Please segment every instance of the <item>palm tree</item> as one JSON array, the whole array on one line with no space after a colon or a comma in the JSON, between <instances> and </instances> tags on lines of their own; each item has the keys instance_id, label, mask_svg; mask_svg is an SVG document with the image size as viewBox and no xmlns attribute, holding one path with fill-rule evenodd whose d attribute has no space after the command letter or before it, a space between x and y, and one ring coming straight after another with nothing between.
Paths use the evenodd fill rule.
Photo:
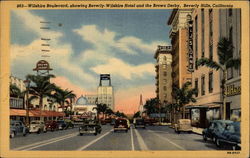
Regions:
<instances>
[{"instance_id":1,"label":"palm tree","mask_svg":"<svg viewBox=\"0 0 250 158\"><path fill-rule=\"evenodd\" d=\"M108 115L110 115L114 114L113 110L109 108L108 107L105 113Z\"/></svg>"},{"instance_id":2,"label":"palm tree","mask_svg":"<svg viewBox=\"0 0 250 158\"><path fill-rule=\"evenodd\" d=\"M183 109L183 118L185 118L185 105L191 102L196 102L195 98L193 98L193 95L197 93L197 91L194 87L194 89L190 89L191 83L192 82L187 82L183 84L182 88L177 88L179 87L174 86L173 91L174 92L174 96L176 103L177 107L179 107Z\"/></svg>"},{"instance_id":3,"label":"palm tree","mask_svg":"<svg viewBox=\"0 0 250 158\"><path fill-rule=\"evenodd\" d=\"M141 117L140 112L141 111L137 111L133 116L133 118L136 118Z\"/></svg>"},{"instance_id":4,"label":"palm tree","mask_svg":"<svg viewBox=\"0 0 250 158\"><path fill-rule=\"evenodd\" d=\"M99 103L101 104L97 104L97 106L92 109L96 109L97 111L97 119L99 119L99 114L102 113L105 119L105 114L108 108L106 104Z\"/></svg>"},{"instance_id":5,"label":"palm tree","mask_svg":"<svg viewBox=\"0 0 250 158\"><path fill-rule=\"evenodd\" d=\"M25 92L23 92L14 84L10 84L10 96L13 97L18 97L16 98L24 97Z\"/></svg>"},{"instance_id":6,"label":"palm tree","mask_svg":"<svg viewBox=\"0 0 250 158\"><path fill-rule=\"evenodd\" d=\"M39 99L40 118L41 121L41 115L43 104L43 98L52 96L51 95L51 92L55 89L55 85L50 83L49 80L51 77L55 77L52 75L45 76L35 75L28 75L25 77L31 81L31 85L29 89L29 93L32 94L32 95L29 100L38 99Z\"/></svg>"},{"instance_id":7,"label":"palm tree","mask_svg":"<svg viewBox=\"0 0 250 158\"><path fill-rule=\"evenodd\" d=\"M56 102L60 104L61 107L63 112L65 112L65 103L66 103L71 106L72 106L72 100L77 96L72 92L74 91L70 91L67 89L64 90L59 87L56 87L55 90L55 95L54 93L53 98L55 98Z\"/></svg>"},{"instance_id":8,"label":"palm tree","mask_svg":"<svg viewBox=\"0 0 250 158\"><path fill-rule=\"evenodd\" d=\"M222 72L222 77L221 84L222 92L223 104L221 107L221 117L222 115L222 110L223 112L223 119L226 119L226 115L225 111L226 107L226 95L225 91L226 89L227 73L227 69L232 68L238 69L240 66L240 59L234 59L233 56L233 51L234 49L232 41L227 39L227 38L224 37L219 40L217 48L218 48L217 54L218 52L218 58L219 56L218 62L214 61L211 59L206 58L202 58L197 61L197 66L204 66L204 65L208 67L217 70L215 71L221 70Z\"/></svg>"}]
</instances>

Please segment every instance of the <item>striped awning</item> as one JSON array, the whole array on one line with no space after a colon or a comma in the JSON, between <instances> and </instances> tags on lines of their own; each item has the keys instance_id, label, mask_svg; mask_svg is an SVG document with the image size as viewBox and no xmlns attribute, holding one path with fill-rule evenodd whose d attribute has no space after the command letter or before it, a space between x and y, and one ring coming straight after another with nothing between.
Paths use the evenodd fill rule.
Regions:
<instances>
[{"instance_id":1,"label":"striped awning","mask_svg":"<svg viewBox=\"0 0 250 158\"><path fill-rule=\"evenodd\" d=\"M56 117L63 116L66 115L62 112L51 111L47 111L45 110L41 111L37 109L35 110L29 110L29 117L41 117L39 116L46 117ZM10 109L10 116L26 116L26 110L22 109Z\"/></svg>"}]
</instances>

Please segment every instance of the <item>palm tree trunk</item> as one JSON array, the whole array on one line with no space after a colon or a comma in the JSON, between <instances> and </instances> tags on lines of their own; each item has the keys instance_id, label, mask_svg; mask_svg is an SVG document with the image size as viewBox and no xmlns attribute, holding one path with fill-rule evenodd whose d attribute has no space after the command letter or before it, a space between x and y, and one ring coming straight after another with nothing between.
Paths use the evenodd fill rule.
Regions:
<instances>
[{"instance_id":1,"label":"palm tree trunk","mask_svg":"<svg viewBox=\"0 0 250 158\"><path fill-rule=\"evenodd\" d=\"M225 69L223 72L223 78L224 82L223 83L222 90L223 96L222 94L223 103L223 107L221 108L222 110L220 111L224 112L220 114L223 114L220 116L224 116L222 118L224 121L226 118L226 84L227 76L227 72Z\"/></svg>"},{"instance_id":2,"label":"palm tree trunk","mask_svg":"<svg viewBox=\"0 0 250 158\"><path fill-rule=\"evenodd\" d=\"M43 101L43 96L40 96L39 100L39 104L40 116L39 115L40 118L40 122L42 119L42 115Z\"/></svg>"}]
</instances>

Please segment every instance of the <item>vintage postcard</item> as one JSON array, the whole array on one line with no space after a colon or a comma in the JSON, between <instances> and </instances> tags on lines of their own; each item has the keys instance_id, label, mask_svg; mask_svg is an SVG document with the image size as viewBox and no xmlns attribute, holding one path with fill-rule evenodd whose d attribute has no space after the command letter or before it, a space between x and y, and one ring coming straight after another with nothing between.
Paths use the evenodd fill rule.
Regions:
<instances>
[{"instance_id":1,"label":"vintage postcard","mask_svg":"<svg viewBox=\"0 0 250 158\"><path fill-rule=\"evenodd\" d=\"M243 1L154 1L70 1L5 0L1 1L0 72L1 81L0 92L1 144L0 157L115 157L119 158L134 157L231 157L249 158L249 1Z\"/></svg>"}]
</instances>

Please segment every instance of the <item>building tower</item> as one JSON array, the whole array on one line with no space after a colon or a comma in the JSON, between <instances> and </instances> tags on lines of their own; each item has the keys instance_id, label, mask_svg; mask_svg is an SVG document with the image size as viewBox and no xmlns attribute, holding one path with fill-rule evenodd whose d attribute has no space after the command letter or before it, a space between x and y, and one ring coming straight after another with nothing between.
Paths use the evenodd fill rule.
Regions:
<instances>
[{"instance_id":1,"label":"building tower","mask_svg":"<svg viewBox=\"0 0 250 158\"><path fill-rule=\"evenodd\" d=\"M170 46L158 46L158 47L154 56L157 62L155 66L156 76L156 95L162 105L167 102L172 102L172 79L171 75L172 71L171 65L172 61L172 54L171 56L172 47Z\"/></svg>"},{"instance_id":2,"label":"building tower","mask_svg":"<svg viewBox=\"0 0 250 158\"><path fill-rule=\"evenodd\" d=\"M142 93L140 96L139 110L139 111L141 115L142 115L142 114L144 110L142 98Z\"/></svg>"},{"instance_id":3,"label":"building tower","mask_svg":"<svg viewBox=\"0 0 250 158\"><path fill-rule=\"evenodd\" d=\"M113 88L111 84L111 78L110 74L100 74L100 81L97 91L97 103L100 104L106 104L110 109L114 110L114 95ZM108 83L106 82L104 81L108 81Z\"/></svg>"}]
</instances>

